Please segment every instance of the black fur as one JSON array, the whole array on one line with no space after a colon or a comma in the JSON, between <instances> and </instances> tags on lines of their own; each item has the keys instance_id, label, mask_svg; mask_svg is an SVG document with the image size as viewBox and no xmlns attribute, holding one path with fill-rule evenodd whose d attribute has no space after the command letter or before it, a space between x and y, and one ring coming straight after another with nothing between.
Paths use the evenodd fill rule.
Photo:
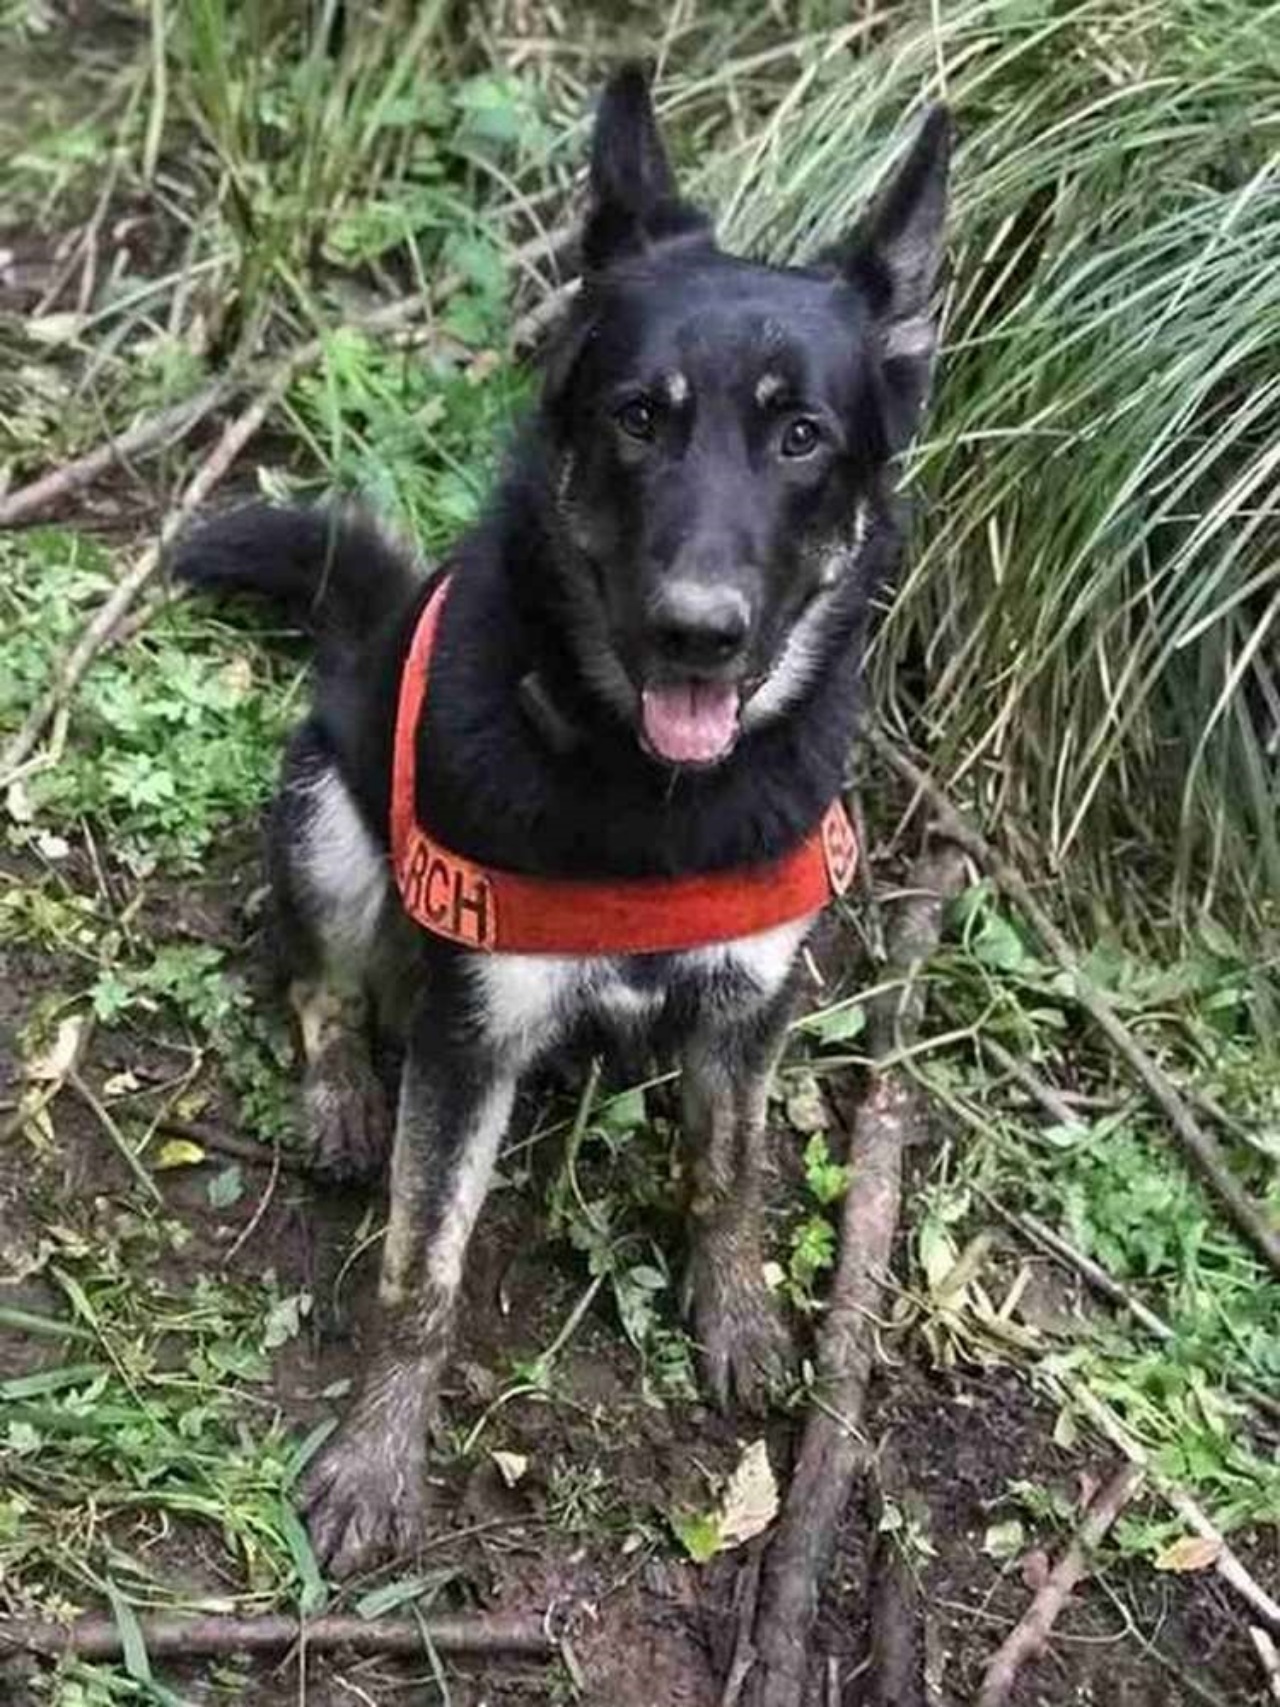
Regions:
<instances>
[{"instance_id":1,"label":"black fur","mask_svg":"<svg viewBox=\"0 0 1280 1707\"><path fill-rule=\"evenodd\" d=\"M848 241L809 268L767 268L722 253L703 214L678 198L641 76L626 70L605 91L596 128L582 289L547 359L544 389L482 524L457 546L418 744L419 817L446 846L490 865L566 879L686 874L770 860L809 832L840 787L858 710L860 660L868 611L899 551L891 461L913 432L929 382L948 145L946 117L930 116L897 176ZM306 1485L317 1552L342 1571L414 1542L422 1530L423 1421L447 1345L460 1260L491 1162L498 1119L524 1069L549 1048L602 1024L631 1027L630 1043L673 1044L684 1066L695 1322L712 1391L757 1400L782 1365L786 1338L761 1277L759 1218L767 1077L782 1040L800 935L715 956L639 955L541 970L489 962L411 927L386 881L392 743L401 664L431 579L358 514L254 506L208 524L179 544L172 572L194 586L256 591L281 602L318 636L316 704L290 747L272 833L273 879L307 1052L307 1104L318 1163L335 1175L369 1169L385 1126L359 1025L367 994L396 1011L408 1050L392 1164L392 1218L383 1254L380 1327L357 1404Z\"/></svg>"}]
</instances>

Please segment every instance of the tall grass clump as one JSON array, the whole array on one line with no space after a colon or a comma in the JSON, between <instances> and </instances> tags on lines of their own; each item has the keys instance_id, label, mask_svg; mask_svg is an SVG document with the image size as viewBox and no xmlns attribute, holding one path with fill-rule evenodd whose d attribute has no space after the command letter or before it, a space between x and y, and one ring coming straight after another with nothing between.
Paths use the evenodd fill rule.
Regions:
<instances>
[{"instance_id":1,"label":"tall grass clump","mask_svg":"<svg viewBox=\"0 0 1280 1707\"><path fill-rule=\"evenodd\" d=\"M729 240L781 258L803 257L846 229L903 133L905 116L938 97L954 107L960 136L946 337L935 410L911 471L923 524L872 654L880 701L989 812L1035 837L1049 871L1135 923L1215 912L1253 933L1276 925L1280 625L1280 6L1240 0L989 0L878 16L810 43L789 86L753 107L703 175ZM734 65L672 78L668 108L697 110L736 76Z\"/></svg>"}]
</instances>

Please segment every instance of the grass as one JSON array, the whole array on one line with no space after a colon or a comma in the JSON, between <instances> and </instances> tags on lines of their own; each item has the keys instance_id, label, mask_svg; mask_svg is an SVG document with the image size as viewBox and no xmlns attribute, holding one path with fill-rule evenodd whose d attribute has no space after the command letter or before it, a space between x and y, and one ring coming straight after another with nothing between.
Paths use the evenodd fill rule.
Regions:
<instances>
[{"instance_id":1,"label":"grass","mask_svg":"<svg viewBox=\"0 0 1280 1707\"><path fill-rule=\"evenodd\" d=\"M925 20L910 7L856 21L802 5L787 36L770 13L637 10L632 45L657 49L673 142L735 241L776 257L805 254L846 228L915 107L945 92L963 134L939 407L909 472L921 515L910 566L872 652L878 704L1031 867L1048 877L1101 985L1174 1077L1224 1109L1223 1140L1242 1181L1280 1212L1274 621L1280 214L1273 100L1280 7L1142 0L1120 15L1099 0L962 0ZM259 617L167 604L91 671L48 750L6 785L0 931L26 1076L6 1120L0 1175L24 1187L6 1262L42 1353L0 1383L0 1566L7 1606L318 1605L326 1593L287 1497L334 1393L297 1407L275 1378L285 1358L311 1359L316 1300L306 1286L220 1261L265 1186L245 1168L165 1135L166 1113L290 1144L291 1048L261 983L253 829L305 688L305 653ZM233 362L324 332L321 361L295 380L235 479L270 494L360 490L435 554L472 519L530 377L507 357L511 272L526 306L550 276L512 247L558 220L581 154L583 93L614 27L592 13L572 44L499 15L462 35L444 8L335 9L203 0L120 15L110 38L78 46L65 79L33 6L0 10L19 72L0 142L17 137L11 195L25 234L86 232L105 210L59 295L27 320L0 314L0 467L19 482ZM1053 1398L1062 1442L1088 1436L1083 1383L1235 1534L1280 1518L1280 1482L1251 1394L1280 1380L1279 1288L1222 1220L999 899L978 883L957 908L931 991L937 1034L908 1061L938 1110L939 1143L916 1202L895 1341L940 1367L1013 1366ZM542 1197L566 1289L459 1423L453 1456L467 1465L504 1441L522 1403L578 1417L573 1353L603 1309L641 1404L683 1416L694 1387L677 1301L679 1158L662 1085L552 1108L503 1164L506 1185ZM75 519L0 538L0 731L11 728L197 452L181 445L95 494ZM802 1314L820 1315L845 1173L827 1085L859 1067L864 968L838 975L796 1031L774 1105L789 1191L771 1226L770 1276ZM543 1466L549 1523L580 1545L625 1533L670 1549L669 1510L645 1507L620 1472L554 1448ZM1037 1214L1162 1315L1169 1342L1073 1295L1049 1317L1024 1307L1038 1265L998 1209ZM343 330L343 315L447 276L452 284L419 334L396 342ZM121 1667L66 1666L42 1687L61 1706L169 1698L162 1685ZM1077 1100L1071 1122L1049 1122L982 1050L992 1038ZM80 1068L117 1138L49 1061L68 1020L84 1029ZM1145 1505L1118 1532L1133 1557L1157 1561L1177 1527ZM67 1192L67 1168L98 1173L118 1137L136 1169L125 1185ZM893 841L892 790L867 779L875 834ZM567 1158L545 1183L540 1135L569 1130ZM347 1262L379 1236L369 1216L348 1230ZM631 1424L596 1405L602 1452Z\"/></svg>"}]
</instances>

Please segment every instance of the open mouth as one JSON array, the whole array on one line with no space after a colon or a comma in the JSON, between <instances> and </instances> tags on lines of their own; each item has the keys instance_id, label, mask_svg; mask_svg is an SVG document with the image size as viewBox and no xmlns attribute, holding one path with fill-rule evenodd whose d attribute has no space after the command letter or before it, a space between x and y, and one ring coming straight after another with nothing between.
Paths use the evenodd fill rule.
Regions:
<instances>
[{"instance_id":1,"label":"open mouth","mask_svg":"<svg viewBox=\"0 0 1280 1707\"><path fill-rule=\"evenodd\" d=\"M712 764L725 757L732 748L738 734L741 694L738 683L686 680L648 686L643 690L641 705L643 735L648 748L658 757L672 764Z\"/></svg>"}]
</instances>

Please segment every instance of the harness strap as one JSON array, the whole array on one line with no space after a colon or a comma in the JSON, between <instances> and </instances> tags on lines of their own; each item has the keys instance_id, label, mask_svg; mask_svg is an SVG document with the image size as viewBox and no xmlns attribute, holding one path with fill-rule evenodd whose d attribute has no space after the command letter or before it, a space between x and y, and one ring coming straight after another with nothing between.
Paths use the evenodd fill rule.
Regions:
<instances>
[{"instance_id":1,"label":"harness strap","mask_svg":"<svg viewBox=\"0 0 1280 1707\"><path fill-rule=\"evenodd\" d=\"M848 888L856 866L857 846L853 829L840 799L833 800L815 830L783 857L747 867L676 877L585 880L532 876L484 866L445 847L416 817L416 753L418 728L426 702L431 657L451 579L446 574L431 593L418 620L402 675L394 736L390 837L395 880L405 909L419 925L437 935L476 950L582 956L678 952L759 933L812 914Z\"/></svg>"}]
</instances>

